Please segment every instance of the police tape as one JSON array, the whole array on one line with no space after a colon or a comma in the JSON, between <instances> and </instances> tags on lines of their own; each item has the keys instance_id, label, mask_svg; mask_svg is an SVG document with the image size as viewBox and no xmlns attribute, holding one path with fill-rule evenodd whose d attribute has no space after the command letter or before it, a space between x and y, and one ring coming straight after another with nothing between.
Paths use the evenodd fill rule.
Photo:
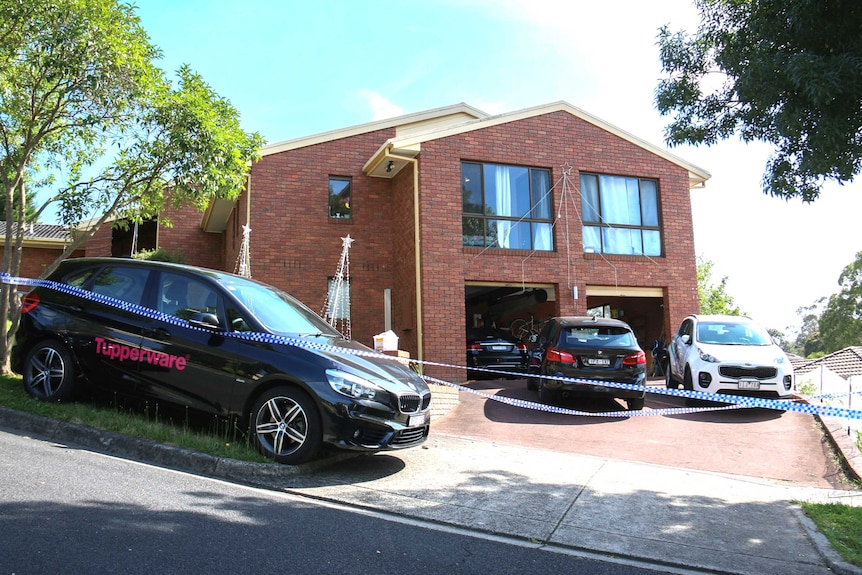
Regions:
<instances>
[{"instance_id":1,"label":"police tape","mask_svg":"<svg viewBox=\"0 0 862 575\"><path fill-rule=\"evenodd\" d=\"M862 419L862 411L796 402L792 400L776 400L758 397L724 394L715 394L693 390L684 390L609 381L543 375L541 379L548 379L565 383L599 386L679 397L698 401L722 403L726 405L712 407L652 409L645 411L636 410L595 413L568 409L557 406L481 393L469 387L422 375L428 381L478 395L485 398L519 407L569 415L600 417L630 417L686 414L705 411L718 411L749 408L759 408L798 412L813 415L853 419ZM187 320L146 307L51 280L19 278L3 273L0 277L0 283L49 289L106 305L179 327L206 332L210 330L193 325ZM297 338L262 332L222 332L224 336L261 343L292 346L318 350L337 355L353 355L408 364L462 370L469 369L464 366L391 356L371 350L358 350ZM523 378L525 374L482 368L468 368L472 371L479 371L509 377Z\"/></svg>"}]
</instances>

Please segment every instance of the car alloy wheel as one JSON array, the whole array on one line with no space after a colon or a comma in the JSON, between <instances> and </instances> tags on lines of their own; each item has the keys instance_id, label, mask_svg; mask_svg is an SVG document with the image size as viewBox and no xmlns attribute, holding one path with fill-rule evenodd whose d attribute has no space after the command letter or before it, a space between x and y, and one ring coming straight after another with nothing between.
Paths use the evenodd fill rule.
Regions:
<instances>
[{"instance_id":1,"label":"car alloy wheel","mask_svg":"<svg viewBox=\"0 0 862 575\"><path fill-rule=\"evenodd\" d=\"M280 463L289 464L297 464L305 462L314 457L321 444L321 427L320 416L314 403L307 394L298 389L287 387L279 387L267 391L258 399L253 410L250 425L250 438L259 452Z\"/></svg>"},{"instance_id":2,"label":"car alloy wheel","mask_svg":"<svg viewBox=\"0 0 862 575\"><path fill-rule=\"evenodd\" d=\"M74 390L75 371L69 354L63 345L58 342L50 340L45 340L36 344L27 355L24 365L23 383L28 394L42 401L62 401L71 397Z\"/></svg>"}]
</instances>

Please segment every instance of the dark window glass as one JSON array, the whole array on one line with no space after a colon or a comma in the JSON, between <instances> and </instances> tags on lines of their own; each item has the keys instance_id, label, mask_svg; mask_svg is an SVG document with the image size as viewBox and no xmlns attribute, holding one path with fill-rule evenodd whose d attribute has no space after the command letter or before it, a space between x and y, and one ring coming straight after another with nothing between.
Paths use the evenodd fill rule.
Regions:
<instances>
[{"instance_id":1,"label":"dark window glass","mask_svg":"<svg viewBox=\"0 0 862 575\"><path fill-rule=\"evenodd\" d=\"M352 190L352 183L350 178L338 177L329 177L329 214L330 218L347 219L351 218L352 212L351 196Z\"/></svg>"},{"instance_id":2,"label":"dark window glass","mask_svg":"<svg viewBox=\"0 0 862 575\"><path fill-rule=\"evenodd\" d=\"M145 288L149 273L147 269L116 267L107 267L102 270L95 279L92 290L95 293L133 304L141 305L143 293Z\"/></svg>"},{"instance_id":3,"label":"dark window glass","mask_svg":"<svg viewBox=\"0 0 862 575\"><path fill-rule=\"evenodd\" d=\"M461 162L462 207L464 215L462 222L462 245L470 247L485 247L507 249L552 251L554 247L552 229L552 209L550 195L550 174L548 170L507 165Z\"/></svg>"}]
</instances>

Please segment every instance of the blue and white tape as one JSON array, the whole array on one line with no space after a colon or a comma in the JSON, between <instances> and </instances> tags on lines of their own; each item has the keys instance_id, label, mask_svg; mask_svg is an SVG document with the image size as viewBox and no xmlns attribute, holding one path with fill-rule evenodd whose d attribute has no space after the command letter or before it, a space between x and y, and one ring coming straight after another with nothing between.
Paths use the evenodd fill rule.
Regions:
<instances>
[{"instance_id":1,"label":"blue and white tape","mask_svg":"<svg viewBox=\"0 0 862 575\"><path fill-rule=\"evenodd\" d=\"M597 413L568 409L556 406L482 393L469 387L422 375L427 381L454 388L517 407L562 414L595 417L619 417L676 415L707 411L720 411L747 408L758 408L797 412L814 415L862 420L862 411L796 402L792 400L776 400L757 397L716 394L690 390L684 390L616 382L548 376L542 377L568 383L596 385L726 404L713 407L652 409L643 411L618 411ZM114 307L152 319L189 329L207 331L191 324L186 320L145 307L50 280L19 278L0 273L0 281L6 284L51 289ZM355 350L307 340L261 332L224 332L227 336L263 343L294 346L323 351L334 354L359 356L419 365L466 370L463 366L413 359L398 358L373 351ZM524 377L523 373L510 372L481 368L470 368L471 371L480 371L507 377Z\"/></svg>"}]
</instances>

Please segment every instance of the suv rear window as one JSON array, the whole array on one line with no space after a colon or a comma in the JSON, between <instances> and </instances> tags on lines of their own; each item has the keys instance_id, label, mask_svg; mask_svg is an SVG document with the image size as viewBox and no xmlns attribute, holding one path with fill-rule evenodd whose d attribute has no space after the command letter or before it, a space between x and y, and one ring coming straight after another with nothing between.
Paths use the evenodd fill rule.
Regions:
<instances>
[{"instance_id":1,"label":"suv rear window","mask_svg":"<svg viewBox=\"0 0 862 575\"><path fill-rule=\"evenodd\" d=\"M570 326L562 330L560 340L560 345L567 347L623 346L631 346L635 343L633 335L630 331L622 327L600 326Z\"/></svg>"}]
</instances>

